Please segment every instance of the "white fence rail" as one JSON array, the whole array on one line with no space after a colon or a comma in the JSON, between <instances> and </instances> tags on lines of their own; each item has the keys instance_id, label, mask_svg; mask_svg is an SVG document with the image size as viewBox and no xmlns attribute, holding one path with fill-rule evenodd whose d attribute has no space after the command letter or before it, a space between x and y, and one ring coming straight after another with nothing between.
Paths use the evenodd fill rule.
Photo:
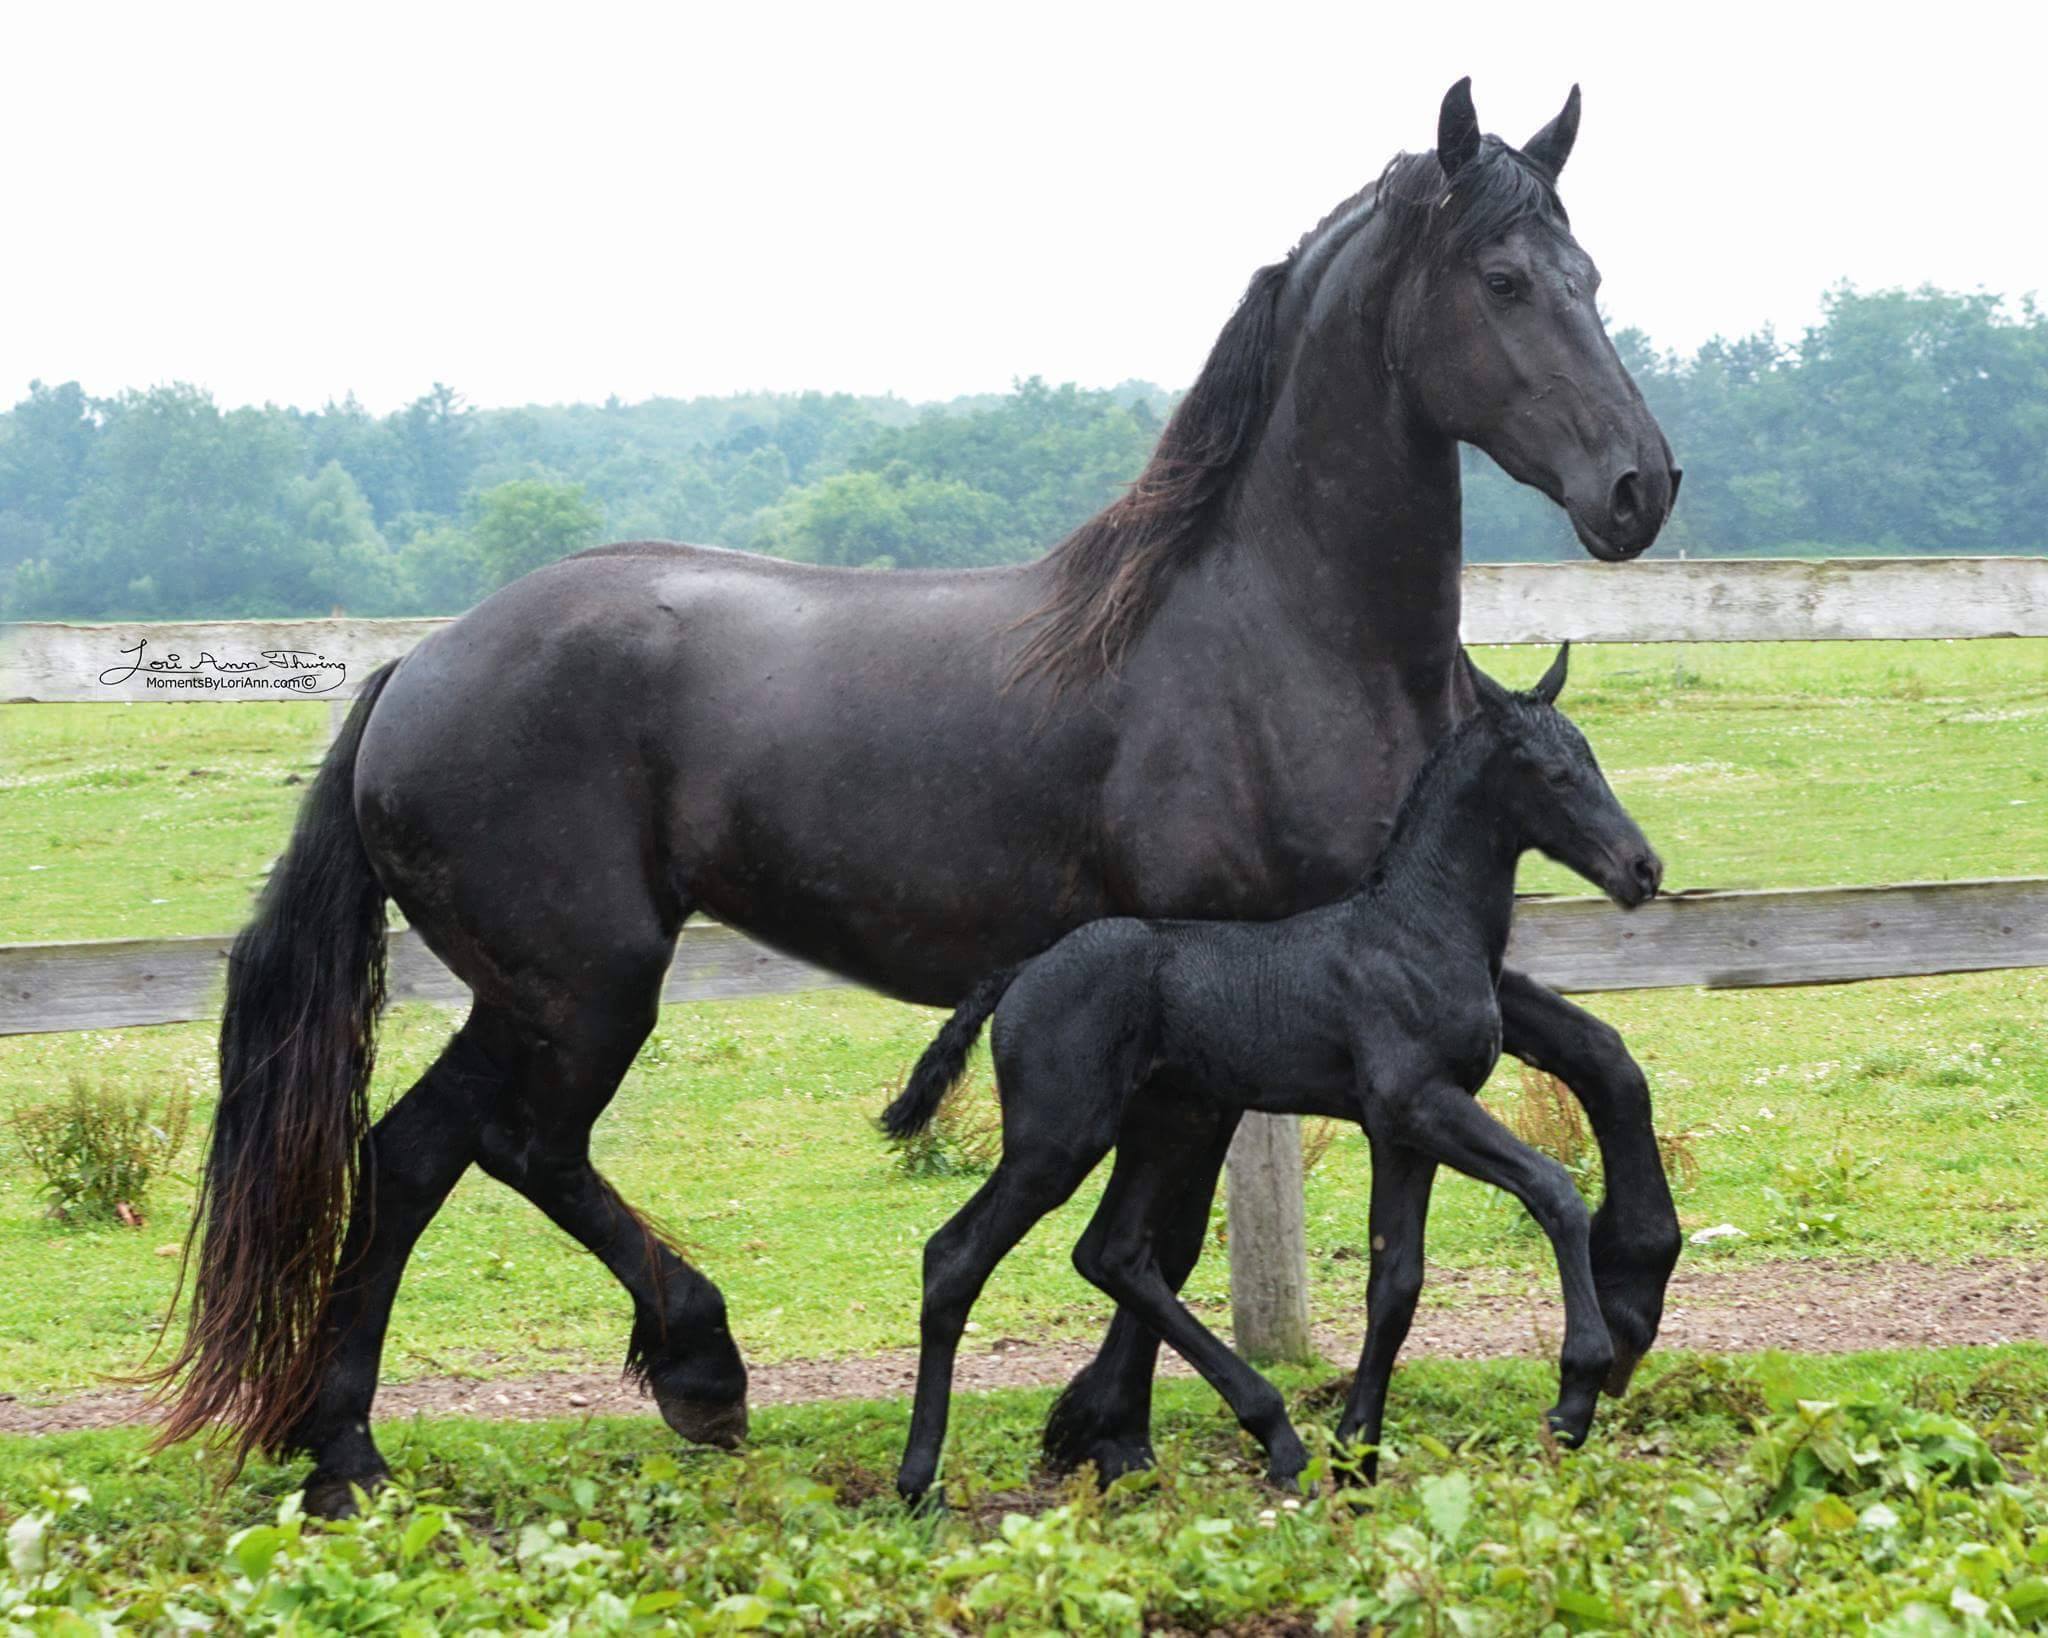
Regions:
<instances>
[{"instance_id":1,"label":"white fence rail","mask_svg":"<svg viewBox=\"0 0 2048 1638\"><path fill-rule=\"evenodd\" d=\"M1474 565L1464 571L1464 638L1470 644L1723 641L2048 636L2048 557L1792 560ZM0 629L0 702L239 702L304 696L347 700L375 667L402 655L447 621L434 619L341 619L130 624L27 623Z\"/></svg>"}]
</instances>

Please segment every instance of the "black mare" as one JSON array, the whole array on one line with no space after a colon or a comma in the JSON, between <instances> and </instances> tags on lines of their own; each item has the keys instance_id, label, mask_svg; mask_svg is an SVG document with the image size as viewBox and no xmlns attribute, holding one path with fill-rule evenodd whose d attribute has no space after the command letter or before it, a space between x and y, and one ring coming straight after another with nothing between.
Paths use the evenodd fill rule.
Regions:
<instances>
[{"instance_id":1,"label":"black mare","mask_svg":"<svg viewBox=\"0 0 2048 1638\"><path fill-rule=\"evenodd\" d=\"M679 929L696 910L895 997L950 1007L985 976L1108 914L1275 918L1336 897L1365 873L1424 750L1474 705L1459 649L1460 440L1564 505L1590 553L1618 563L1653 542L1678 486L1668 447L1601 327L1593 264L1572 236L1554 186L1578 128L1578 95L1520 151L1480 133L1464 81L1443 100L1436 151L1402 157L1252 282L1133 488L1036 563L967 573L863 574L659 543L600 548L542 569L501 590L369 683L309 793L292 840L234 954L222 1031L222 1095L205 1175L194 1299L182 1348L165 1371L168 1439L229 1425L237 1450L310 1450L309 1508L334 1511L385 1471L368 1426L388 1313L413 1242L472 1163L519 1191L602 1260L633 1298L628 1361L686 1437L732 1440L744 1428L746 1374L717 1288L649 1229L589 1163L588 1136L650 1028ZM1507 1050L1560 1074L1587 1106L1614 1186L1594 1222L1591 1261L1622 1377L1653 1339L1679 1239L1640 1073L1613 1030L1517 974L1501 986ZM367 1105L387 897L475 997L443 1057L371 1127ZM1156 1335L1126 1309L1048 1423L1048 1454L1113 1473L1146 1460ZM1188 1185L1160 1194L1151 1222L1170 1284L1191 1268L1234 1120L1226 1113L1124 1144L1108 1193L1111 1213L1161 1169Z\"/></svg>"},{"instance_id":2,"label":"black mare","mask_svg":"<svg viewBox=\"0 0 2048 1638\"><path fill-rule=\"evenodd\" d=\"M1586 1210L1567 1171L1497 1124L1474 1098L1499 1059L1503 1020L1497 998L1521 854L1534 848L1583 875L1627 909L1656 895L1663 866L1607 784L1585 739L1553 705L1566 676L1563 651L1532 693L1514 696L1474 671L1480 703L1434 750L1416 777L1373 875L1343 900L1275 922L1108 919L1073 931L1047 952L978 986L925 1052L882 1124L897 1139L927 1127L990 1016L1004 1137L995 1174L926 1245L918 1386L898 1490L914 1503L931 1491L946 1430L955 1349L986 1278L1037 1221L1064 1202L1126 1132L1252 1110L1356 1119L1371 1144L1369 1329L1338 1437L1365 1440L1374 1469L1390 1373L1421 1293L1425 1218L1436 1167L1444 1163L1516 1195L1553 1242L1566 1306L1559 1399L1547 1417L1563 1443L1582 1444L1616 1351L1596 1295ZM1125 1206L1096 1214L1073 1254L1081 1273L1186 1357L1267 1451L1269 1481L1292 1483L1307 1461L1280 1395L1179 1302L1142 1214Z\"/></svg>"}]
</instances>

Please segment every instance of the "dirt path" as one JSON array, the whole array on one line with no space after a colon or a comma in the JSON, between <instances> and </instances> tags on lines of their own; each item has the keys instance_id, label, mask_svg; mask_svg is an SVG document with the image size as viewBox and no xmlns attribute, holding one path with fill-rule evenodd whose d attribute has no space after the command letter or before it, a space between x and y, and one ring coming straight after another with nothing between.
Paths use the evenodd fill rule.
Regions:
<instances>
[{"instance_id":1,"label":"dirt path","mask_svg":"<svg viewBox=\"0 0 2048 1638\"><path fill-rule=\"evenodd\" d=\"M2048 1340L2048 1262L1999 1259L1952 1265L1914 1263L1783 1263L1733 1270L1683 1270L1673 1278L1659 1348L1735 1353L1770 1349L1814 1353ZM1518 1277L1504 1290L1502 1276L1487 1271L1436 1271L1403 1357L1469 1358L1551 1354L1562 1329L1556 1298ZM497 1380L430 1378L383 1386L376 1401L379 1419L451 1415L515 1421L579 1415L652 1414L648 1403L613 1371L554 1371ZM754 1405L907 1396L914 1382L915 1354L907 1351L862 1357L753 1366L750 1399ZM1062 1383L1091 1356L1091 1343L1040 1343L973 1336L959 1361L956 1382L963 1391ZM37 1406L0 1393L0 1434L54 1432L119 1425L142 1414L139 1394L113 1389ZM1349 1315L1316 1329L1321 1351L1334 1362L1355 1357L1364 1315ZM1186 1375L1182 1362L1169 1355L1163 1368Z\"/></svg>"}]
</instances>

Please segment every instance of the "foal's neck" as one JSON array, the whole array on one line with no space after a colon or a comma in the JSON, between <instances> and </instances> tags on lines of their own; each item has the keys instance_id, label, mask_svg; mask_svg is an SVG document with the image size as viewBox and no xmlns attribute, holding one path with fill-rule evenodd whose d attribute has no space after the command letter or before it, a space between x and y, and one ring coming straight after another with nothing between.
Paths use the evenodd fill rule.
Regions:
<instances>
[{"instance_id":1,"label":"foal's neck","mask_svg":"<svg viewBox=\"0 0 2048 1638\"><path fill-rule=\"evenodd\" d=\"M1513 915L1515 877L1522 848L1519 831L1485 776L1497 746L1491 729L1470 721L1459 728L1421 772L1398 817L1382 863L1362 894L1407 924L1424 929L1483 959L1497 972L1503 959Z\"/></svg>"}]
</instances>

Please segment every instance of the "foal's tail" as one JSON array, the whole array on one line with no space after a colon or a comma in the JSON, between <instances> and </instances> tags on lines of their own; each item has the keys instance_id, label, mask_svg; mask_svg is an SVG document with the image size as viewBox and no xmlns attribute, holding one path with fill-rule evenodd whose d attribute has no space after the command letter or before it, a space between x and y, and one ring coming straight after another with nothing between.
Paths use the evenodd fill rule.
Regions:
<instances>
[{"instance_id":1,"label":"foal's tail","mask_svg":"<svg viewBox=\"0 0 2048 1638\"><path fill-rule=\"evenodd\" d=\"M916 1064L903 1091L880 1117L880 1125L889 1138L901 1140L929 1126L945 1096L962 1077L970 1050L1021 969L1021 965L1004 969L984 979L969 993Z\"/></svg>"},{"instance_id":2,"label":"foal's tail","mask_svg":"<svg viewBox=\"0 0 2048 1638\"><path fill-rule=\"evenodd\" d=\"M385 980L385 897L362 843L354 815L354 771L362 736L395 662L371 675L309 789L287 850L272 872L253 917L231 946L219 1048L221 1093L185 1259L198 1265L184 1340L175 1357L152 1377L167 1406L158 1446L228 1424L237 1467L253 1451L279 1453L311 1402L325 1351L319 1330L339 1259L368 1127L367 1094Z\"/></svg>"}]
</instances>

